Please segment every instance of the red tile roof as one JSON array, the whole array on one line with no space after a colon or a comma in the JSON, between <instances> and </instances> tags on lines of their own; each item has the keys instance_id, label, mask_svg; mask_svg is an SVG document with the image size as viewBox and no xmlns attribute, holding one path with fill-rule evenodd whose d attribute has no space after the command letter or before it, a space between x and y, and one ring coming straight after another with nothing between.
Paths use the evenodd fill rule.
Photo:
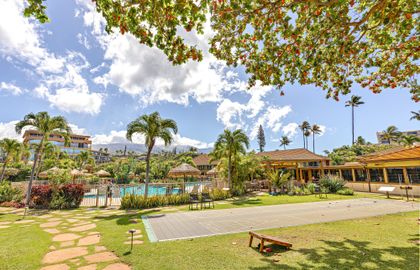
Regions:
<instances>
[{"instance_id":1,"label":"red tile roof","mask_svg":"<svg viewBox=\"0 0 420 270\"><path fill-rule=\"evenodd\" d=\"M271 161L312 161L329 160L329 158L324 156L318 155L306 149L301 148L299 149L279 150L264 152L257 153L257 155L262 157L266 157Z\"/></svg>"},{"instance_id":2,"label":"red tile roof","mask_svg":"<svg viewBox=\"0 0 420 270\"><path fill-rule=\"evenodd\" d=\"M210 163L210 156L207 154L203 154L193 158L194 163L198 166L207 165L216 165L217 165L217 161L214 161Z\"/></svg>"}]
</instances>

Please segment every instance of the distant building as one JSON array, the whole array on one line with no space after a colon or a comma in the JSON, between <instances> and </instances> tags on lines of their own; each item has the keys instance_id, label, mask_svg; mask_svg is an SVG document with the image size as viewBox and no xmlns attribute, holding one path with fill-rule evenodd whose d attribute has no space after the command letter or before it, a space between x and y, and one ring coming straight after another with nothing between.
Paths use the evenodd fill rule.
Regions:
<instances>
[{"instance_id":1,"label":"distant building","mask_svg":"<svg viewBox=\"0 0 420 270\"><path fill-rule=\"evenodd\" d=\"M65 140L63 136L59 134L50 134L48 140L51 143L59 148L63 152L65 152L71 156L76 155L84 151L91 151L92 141L90 140L90 136L86 135L82 135L72 134L69 135L70 139L70 144L67 146L65 146ZM39 144L42 138L43 134L36 130L27 130L23 135L23 142L30 144ZM31 158L33 160L33 154Z\"/></svg>"},{"instance_id":2,"label":"distant building","mask_svg":"<svg viewBox=\"0 0 420 270\"><path fill-rule=\"evenodd\" d=\"M389 144L388 140L384 138L384 132L377 132L376 135L377 135L377 139L379 144ZM400 132L402 136L403 135L413 135L418 137L419 139L420 137L420 130L416 130L412 131L404 131ZM398 144L398 142L392 141L391 140L391 144Z\"/></svg>"},{"instance_id":3,"label":"distant building","mask_svg":"<svg viewBox=\"0 0 420 270\"><path fill-rule=\"evenodd\" d=\"M210 162L211 157L207 154L202 154L192 159L194 163L201 172L202 175L205 175L208 171L212 169L217 165L217 161Z\"/></svg>"},{"instance_id":4,"label":"distant building","mask_svg":"<svg viewBox=\"0 0 420 270\"><path fill-rule=\"evenodd\" d=\"M109 153L102 151L95 150L91 150L92 155L95 160L95 161L97 164L102 163L106 163L111 161L111 157L110 153Z\"/></svg>"}]
</instances>

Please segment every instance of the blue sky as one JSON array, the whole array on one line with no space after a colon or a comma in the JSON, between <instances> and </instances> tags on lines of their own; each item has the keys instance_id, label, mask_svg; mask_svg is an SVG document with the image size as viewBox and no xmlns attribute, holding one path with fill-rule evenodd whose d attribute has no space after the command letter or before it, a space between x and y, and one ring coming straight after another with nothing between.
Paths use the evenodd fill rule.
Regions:
<instances>
[{"instance_id":1,"label":"blue sky","mask_svg":"<svg viewBox=\"0 0 420 270\"><path fill-rule=\"evenodd\" d=\"M349 108L344 107L344 103L350 96L341 96L339 102L325 98L325 92L313 86L289 85L284 86L285 96L281 96L274 88L257 86L247 91L247 76L240 67L232 70L206 52L207 42L212 30L208 26L203 36L181 33L189 43L196 44L205 51L204 62L190 62L181 66L173 67L159 50L141 45L129 35L111 34L104 33L104 20L95 11L90 1L49 1L47 11L52 23L43 25L22 16L22 0L0 0L0 137L18 137L12 130L14 123L29 112L47 111L54 115L64 115L73 126L74 131L91 135L95 143L124 142L124 131L127 124L141 114L159 111L163 117L175 119L180 127L174 144L188 144L204 148L209 146L225 128L243 128L252 139L251 147L257 149L255 131L259 124L264 125L268 150L279 149L278 140L284 133L292 138L291 148L302 146L301 134L295 127L304 120L323 126L324 133L317 137L317 152L351 143L351 116ZM418 110L419 105L412 101L407 89L390 89L376 95L355 85L353 93L361 96L366 104L356 109L356 135L361 135L369 141L376 142L376 132L394 124L401 130L419 129L420 124L409 120L411 110ZM139 137L135 140L140 144L143 138Z\"/></svg>"}]
</instances>

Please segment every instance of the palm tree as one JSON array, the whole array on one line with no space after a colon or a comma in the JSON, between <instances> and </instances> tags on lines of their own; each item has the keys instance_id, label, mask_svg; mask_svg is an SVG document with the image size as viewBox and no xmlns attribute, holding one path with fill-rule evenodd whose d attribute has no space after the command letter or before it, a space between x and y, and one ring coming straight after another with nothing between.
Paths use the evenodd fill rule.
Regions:
<instances>
[{"instance_id":1,"label":"palm tree","mask_svg":"<svg viewBox=\"0 0 420 270\"><path fill-rule=\"evenodd\" d=\"M310 131L312 132L313 138L313 151L315 154L315 136L316 134L320 134L322 131L320 127L316 124L315 124L311 126Z\"/></svg>"},{"instance_id":2,"label":"palm tree","mask_svg":"<svg viewBox=\"0 0 420 270\"><path fill-rule=\"evenodd\" d=\"M227 129L225 129L223 133L219 135L218 139L215 143L213 152L212 153L212 159L216 159L227 158L228 162L228 185L230 190L232 187L232 158L236 156L240 153L245 154L248 147L249 149L249 139L244 132L240 129L233 131L233 132Z\"/></svg>"},{"instance_id":3,"label":"palm tree","mask_svg":"<svg viewBox=\"0 0 420 270\"><path fill-rule=\"evenodd\" d=\"M181 157L180 157L177 163L179 165L180 165L184 163L188 164L194 167L196 167L196 164L194 162L192 157L190 156L183 156Z\"/></svg>"},{"instance_id":4,"label":"palm tree","mask_svg":"<svg viewBox=\"0 0 420 270\"><path fill-rule=\"evenodd\" d=\"M90 161L91 163L92 158L90 152L86 151L82 151L76 156L76 160L77 160L79 166L79 170L82 170L85 165Z\"/></svg>"},{"instance_id":5,"label":"palm tree","mask_svg":"<svg viewBox=\"0 0 420 270\"><path fill-rule=\"evenodd\" d=\"M22 143L20 146L19 153L19 159L22 160L26 165L31 155L31 148L30 144L26 143Z\"/></svg>"},{"instance_id":6,"label":"palm tree","mask_svg":"<svg viewBox=\"0 0 420 270\"><path fill-rule=\"evenodd\" d=\"M43 164L43 159L47 158L46 157L56 160L58 155L57 154L58 150L56 146L50 142L46 142L44 146L44 149L42 155L40 155L38 163L38 168L36 173L35 178L38 178L38 176L42 168Z\"/></svg>"},{"instance_id":7,"label":"palm tree","mask_svg":"<svg viewBox=\"0 0 420 270\"><path fill-rule=\"evenodd\" d=\"M280 142L280 146L283 146L284 148L284 150L286 150L286 146L288 146L292 141L286 136L282 136Z\"/></svg>"},{"instance_id":8,"label":"palm tree","mask_svg":"<svg viewBox=\"0 0 420 270\"><path fill-rule=\"evenodd\" d=\"M304 135L306 142L306 149L308 149L308 139L311 134L311 130L310 129L306 129L308 130L305 130Z\"/></svg>"},{"instance_id":9,"label":"palm tree","mask_svg":"<svg viewBox=\"0 0 420 270\"><path fill-rule=\"evenodd\" d=\"M305 133L310 127L310 125L308 121L303 121L301 125L298 127L301 129L303 137L303 142L305 150L307 147L307 146L305 138Z\"/></svg>"},{"instance_id":10,"label":"palm tree","mask_svg":"<svg viewBox=\"0 0 420 270\"><path fill-rule=\"evenodd\" d=\"M42 134L42 138L39 144L39 146L36 150L30 178L28 185L26 200L26 206L29 206L32 184L35 174L38 162L43 152L45 143L48 142L49 137L51 133L59 134L63 136L65 140L65 144L69 144L69 136L67 136L71 133L71 129L69 126L67 121L64 117L60 116L51 117L47 112L40 112L36 114L32 113L25 115L24 119L16 124L15 129L19 135L25 127L29 127L38 131Z\"/></svg>"},{"instance_id":11,"label":"palm tree","mask_svg":"<svg viewBox=\"0 0 420 270\"><path fill-rule=\"evenodd\" d=\"M146 199L148 194L148 190L150 167L150 159L152 151L157 139L159 138L163 140L166 146L170 145L173 140L173 136L171 131L176 134L178 130L176 122L174 120L161 118L158 112L155 112L147 116L146 114L141 116L127 125L127 132L126 136L128 140L132 141L133 134L138 133L144 135L145 139L145 144L147 148L146 163L145 195Z\"/></svg>"},{"instance_id":12,"label":"palm tree","mask_svg":"<svg viewBox=\"0 0 420 270\"><path fill-rule=\"evenodd\" d=\"M414 145L414 143L419 142L420 140L417 136L413 135L402 135L399 139L399 143L406 147L408 147Z\"/></svg>"},{"instance_id":13,"label":"palm tree","mask_svg":"<svg viewBox=\"0 0 420 270\"><path fill-rule=\"evenodd\" d=\"M346 107L351 107L352 109L352 145L353 145L355 141L354 134L354 108L359 106L360 105L365 104L363 103L365 102L361 101L361 97L359 96L352 95L350 99L351 100L346 101L345 106Z\"/></svg>"},{"instance_id":14,"label":"palm tree","mask_svg":"<svg viewBox=\"0 0 420 270\"><path fill-rule=\"evenodd\" d=\"M411 110L412 118L411 116L410 120L415 120L420 121L420 109L418 112L412 111Z\"/></svg>"},{"instance_id":15,"label":"palm tree","mask_svg":"<svg viewBox=\"0 0 420 270\"><path fill-rule=\"evenodd\" d=\"M17 140L13 139L5 138L4 139L0 141L0 147L2 151L5 156L1 174L0 179L0 183L4 180L5 170L8 163L12 158L19 150L20 146L20 144Z\"/></svg>"},{"instance_id":16,"label":"palm tree","mask_svg":"<svg viewBox=\"0 0 420 270\"><path fill-rule=\"evenodd\" d=\"M382 137L388 141L388 144L391 144L392 141L397 141L397 140L401 135L401 133L399 132L397 127L393 126L389 126L387 129L382 132Z\"/></svg>"}]
</instances>

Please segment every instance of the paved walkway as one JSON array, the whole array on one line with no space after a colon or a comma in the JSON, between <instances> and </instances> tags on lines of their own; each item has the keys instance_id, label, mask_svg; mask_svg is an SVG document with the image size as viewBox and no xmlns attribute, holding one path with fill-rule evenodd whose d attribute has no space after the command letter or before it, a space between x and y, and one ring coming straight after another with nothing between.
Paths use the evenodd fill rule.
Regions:
<instances>
[{"instance_id":1,"label":"paved walkway","mask_svg":"<svg viewBox=\"0 0 420 270\"><path fill-rule=\"evenodd\" d=\"M290 204L218 210L195 211L158 215L144 216L143 219L149 238L152 242L191 238L256 230L309 224L367 217L403 212L419 210L419 203L390 200L355 199L351 200L329 201L308 203Z\"/></svg>"}]
</instances>

